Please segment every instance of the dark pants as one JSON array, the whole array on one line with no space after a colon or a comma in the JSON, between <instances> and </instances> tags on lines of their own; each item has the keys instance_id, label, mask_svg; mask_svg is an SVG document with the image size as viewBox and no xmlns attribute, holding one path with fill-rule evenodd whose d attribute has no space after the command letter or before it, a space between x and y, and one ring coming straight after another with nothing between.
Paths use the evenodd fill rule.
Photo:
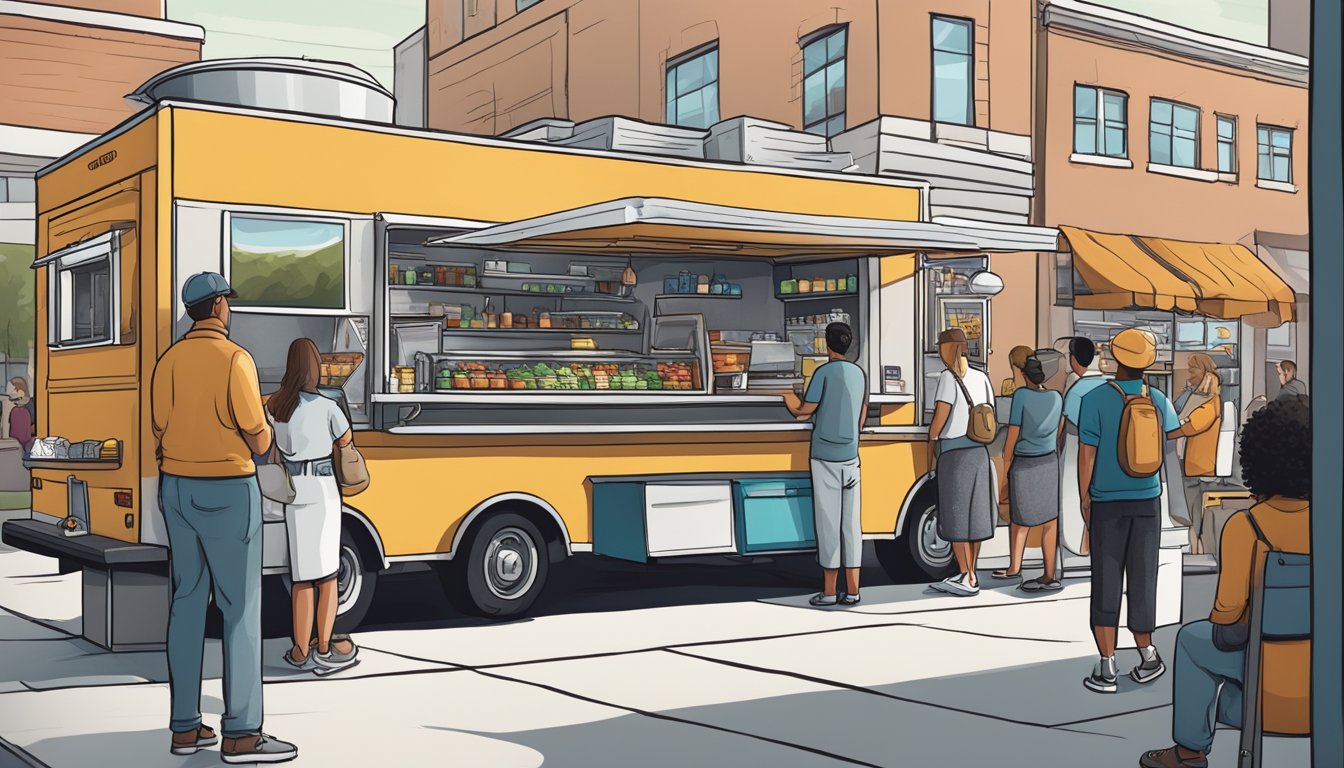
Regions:
<instances>
[{"instance_id":1,"label":"dark pants","mask_svg":"<svg viewBox=\"0 0 1344 768\"><path fill-rule=\"evenodd\" d=\"M1158 556L1160 540L1160 498L1105 502L1093 501L1090 515L1091 583L1090 617L1093 627L1119 627L1122 595L1128 595L1128 627L1132 632L1145 633L1154 631L1156 622L1156 599Z\"/></svg>"}]
</instances>

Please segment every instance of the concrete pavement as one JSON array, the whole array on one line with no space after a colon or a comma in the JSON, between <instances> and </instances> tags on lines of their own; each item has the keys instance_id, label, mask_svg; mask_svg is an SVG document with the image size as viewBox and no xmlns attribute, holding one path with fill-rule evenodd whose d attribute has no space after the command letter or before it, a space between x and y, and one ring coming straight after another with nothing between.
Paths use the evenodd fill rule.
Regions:
<instances>
[{"instance_id":1,"label":"concrete pavement","mask_svg":"<svg viewBox=\"0 0 1344 768\"><path fill-rule=\"evenodd\" d=\"M1087 583L1074 581L1060 594L1030 598L1003 585L967 601L928 594L923 586L890 585L875 568L865 570L864 602L855 610L820 610L804 607L814 570L805 557L753 567L665 566L649 569L595 560L565 564L531 619L499 624L460 617L447 608L430 573L413 573L381 580L379 605L357 638L364 648L360 666L323 680L282 667L286 638L266 640L266 730L300 745L298 765L645 766L726 765L817 766L861 765L1134 766L1141 750L1169 743L1170 674L1145 689L1130 683L1114 696L1091 695L1080 686L1094 656L1087 630ZM166 669L159 653L108 654L78 638L78 574L57 575L55 561L3 549L0 562L0 765L192 766L220 764L214 749L183 759L168 755ZM209 640L203 708L209 725L221 714L218 642ZM1306 742L1269 740L1265 764L1288 768L1310 764ZM1186 614L1200 616L1211 598L1211 576L1187 581ZM1234 766L1237 733L1220 732L1210 765ZM1159 645L1169 656L1175 627L1159 632Z\"/></svg>"}]
</instances>

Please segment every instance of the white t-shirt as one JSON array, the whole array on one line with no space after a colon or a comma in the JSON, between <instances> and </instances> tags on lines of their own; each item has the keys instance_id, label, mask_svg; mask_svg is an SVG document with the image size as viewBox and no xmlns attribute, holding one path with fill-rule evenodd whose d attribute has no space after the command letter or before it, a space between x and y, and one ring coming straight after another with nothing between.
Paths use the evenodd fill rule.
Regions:
<instances>
[{"instance_id":1,"label":"white t-shirt","mask_svg":"<svg viewBox=\"0 0 1344 768\"><path fill-rule=\"evenodd\" d=\"M334 443L351 428L343 412L335 401L319 394L300 392L299 402L288 422L273 421L276 443L281 454L289 461L312 461L331 457Z\"/></svg>"},{"instance_id":2,"label":"white t-shirt","mask_svg":"<svg viewBox=\"0 0 1344 768\"><path fill-rule=\"evenodd\" d=\"M961 438L966 436L969 418L969 409L955 375L951 370L946 369L940 374L935 394L936 401L951 404L950 414L939 437L943 439ZM985 373L969 366L963 380L972 400L972 406L985 404L994 405L994 393L988 377Z\"/></svg>"}]
</instances>

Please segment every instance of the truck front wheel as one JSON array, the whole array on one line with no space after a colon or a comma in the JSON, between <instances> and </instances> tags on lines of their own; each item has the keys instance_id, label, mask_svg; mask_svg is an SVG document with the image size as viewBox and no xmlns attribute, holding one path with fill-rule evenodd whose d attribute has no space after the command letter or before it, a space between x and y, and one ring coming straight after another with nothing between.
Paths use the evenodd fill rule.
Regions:
<instances>
[{"instance_id":1,"label":"truck front wheel","mask_svg":"<svg viewBox=\"0 0 1344 768\"><path fill-rule=\"evenodd\" d=\"M487 516L470 532L468 540L443 572L445 590L455 605L467 612L495 619L508 619L524 614L533 604L544 588L549 571L549 557L545 540L535 525L524 516L511 512L501 512Z\"/></svg>"},{"instance_id":2,"label":"truck front wheel","mask_svg":"<svg viewBox=\"0 0 1344 768\"><path fill-rule=\"evenodd\" d=\"M950 543L942 539L937 528L938 507L935 494L925 493L915 500L908 512L904 527L896 539L876 542L876 553L880 563L891 578L899 583L908 583L924 581L937 581L952 575L956 569Z\"/></svg>"}]
</instances>

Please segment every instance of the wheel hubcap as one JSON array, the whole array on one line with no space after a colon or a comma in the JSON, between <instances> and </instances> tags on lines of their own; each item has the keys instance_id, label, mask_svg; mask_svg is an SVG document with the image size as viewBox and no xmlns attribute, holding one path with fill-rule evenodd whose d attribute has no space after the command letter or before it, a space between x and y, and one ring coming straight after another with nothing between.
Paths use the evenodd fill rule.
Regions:
<instances>
[{"instance_id":1,"label":"wheel hubcap","mask_svg":"<svg viewBox=\"0 0 1344 768\"><path fill-rule=\"evenodd\" d=\"M921 517L920 526L920 548L926 561L933 565L943 565L951 560L951 545L939 535L937 528L937 507L931 507L925 511Z\"/></svg>"},{"instance_id":2,"label":"wheel hubcap","mask_svg":"<svg viewBox=\"0 0 1344 768\"><path fill-rule=\"evenodd\" d=\"M499 530L493 535L487 547L483 564L486 583L492 594L501 599L510 600L517 599L529 590L536 578L537 547L530 535L518 528L510 527Z\"/></svg>"},{"instance_id":3,"label":"wheel hubcap","mask_svg":"<svg viewBox=\"0 0 1344 768\"><path fill-rule=\"evenodd\" d=\"M340 552L337 575L338 613L342 613L352 605L358 597L362 582L362 575L359 563L359 556L351 547L343 546Z\"/></svg>"}]
</instances>

